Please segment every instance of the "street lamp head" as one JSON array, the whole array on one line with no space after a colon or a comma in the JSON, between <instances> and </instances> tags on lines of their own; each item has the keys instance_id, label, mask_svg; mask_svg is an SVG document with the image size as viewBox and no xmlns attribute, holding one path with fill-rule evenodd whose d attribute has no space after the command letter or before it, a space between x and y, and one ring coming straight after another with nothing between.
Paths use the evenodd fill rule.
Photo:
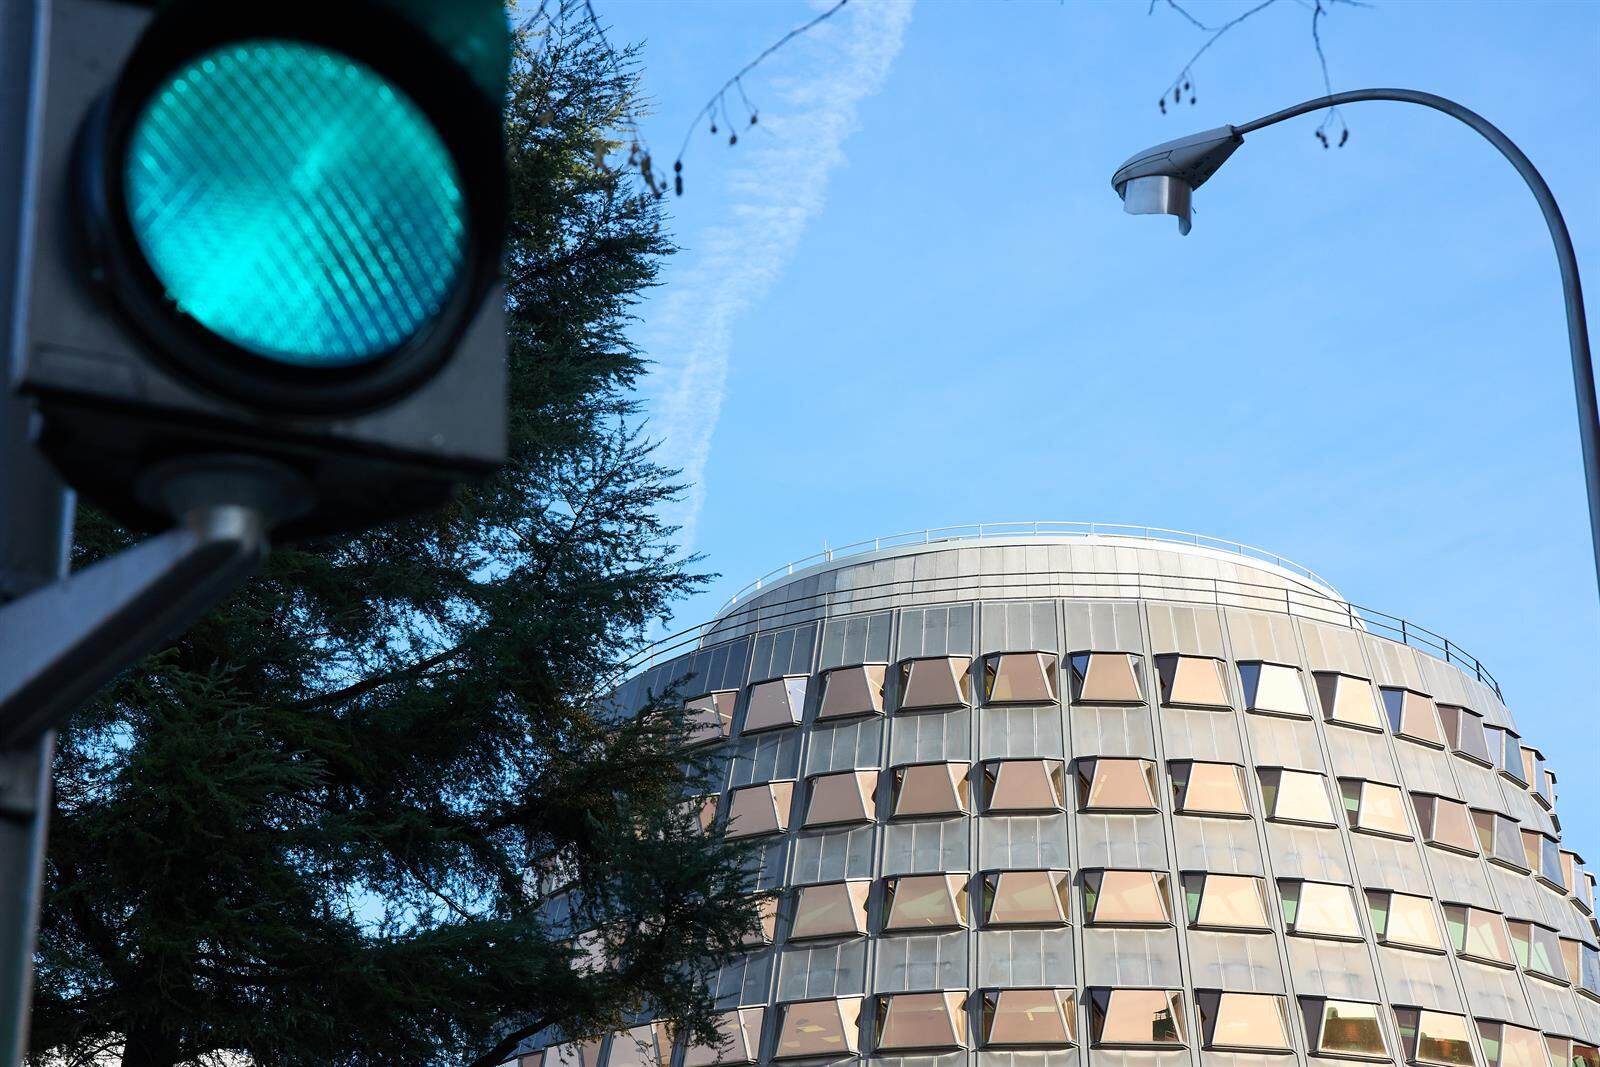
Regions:
<instances>
[{"instance_id":1,"label":"street lamp head","mask_svg":"<svg viewBox=\"0 0 1600 1067\"><path fill-rule=\"evenodd\" d=\"M1224 126L1159 145L1136 154L1123 164L1113 175L1112 184L1130 214L1169 214L1178 217L1180 234L1190 233L1192 192L1211 176L1243 141L1233 126Z\"/></svg>"}]
</instances>

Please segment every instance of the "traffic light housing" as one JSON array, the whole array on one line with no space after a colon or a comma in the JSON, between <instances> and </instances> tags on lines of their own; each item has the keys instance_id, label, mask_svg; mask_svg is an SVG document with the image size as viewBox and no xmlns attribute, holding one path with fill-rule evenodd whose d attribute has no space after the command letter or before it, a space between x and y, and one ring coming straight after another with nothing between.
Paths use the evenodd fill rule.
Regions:
<instances>
[{"instance_id":1,"label":"traffic light housing","mask_svg":"<svg viewBox=\"0 0 1600 1067\"><path fill-rule=\"evenodd\" d=\"M39 446L73 486L129 527L158 530L174 521L168 483L180 479L188 492L210 469L235 484L246 471L271 482L278 538L351 530L438 503L461 481L491 469L504 457L506 369L500 263L507 195L501 119L510 37L501 0L275 0L267 5L175 0L154 7L117 0L48 0L35 41L45 58L31 118L23 264L13 382L36 406Z\"/></svg>"}]
</instances>

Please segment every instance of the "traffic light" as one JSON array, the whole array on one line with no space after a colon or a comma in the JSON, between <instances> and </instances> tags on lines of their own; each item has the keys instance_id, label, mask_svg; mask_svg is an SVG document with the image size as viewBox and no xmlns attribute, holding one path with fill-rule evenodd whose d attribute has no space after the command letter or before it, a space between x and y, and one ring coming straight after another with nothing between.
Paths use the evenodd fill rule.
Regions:
<instances>
[{"instance_id":1,"label":"traffic light","mask_svg":"<svg viewBox=\"0 0 1600 1067\"><path fill-rule=\"evenodd\" d=\"M172 486L216 478L272 496L279 538L350 530L437 503L462 480L492 469L504 456L506 370L500 262L507 193L501 116L511 41L502 0L271 0L267 2L46 0L34 42L43 57L30 126L22 283L12 382L35 405L38 446L78 490L131 528L154 530L173 523Z\"/></svg>"}]
</instances>

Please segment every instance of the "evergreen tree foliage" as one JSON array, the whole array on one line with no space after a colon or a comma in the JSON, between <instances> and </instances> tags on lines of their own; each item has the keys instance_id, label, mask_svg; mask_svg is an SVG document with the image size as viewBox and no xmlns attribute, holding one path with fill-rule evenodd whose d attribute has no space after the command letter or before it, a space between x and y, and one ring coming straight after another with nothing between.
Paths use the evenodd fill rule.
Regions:
<instances>
[{"instance_id":1,"label":"evergreen tree foliage","mask_svg":"<svg viewBox=\"0 0 1600 1067\"><path fill-rule=\"evenodd\" d=\"M582 17L553 14L548 32L521 41L508 111L513 213L507 261L512 460L503 473L438 513L342 541L279 547L258 577L186 636L116 682L61 737L32 1035L38 1062L87 1063L109 1048L129 1067L249 1061L259 1065L501 1064L525 1036L551 1025L576 1038L616 1029L642 1011L710 1037L708 977L755 925L738 849L701 833L683 802L710 767L688 747L684 712L670 699L620 721L600 697L641 630L700 580L654 515L677 490L633 429L627 392L645 364L623 331L670 248L655 201L604 160L610 131L639 105L631 53L615 55ZM128 536L87 512L76 531L79 564L121 548ZM575 946L574 929L600 931Z\"/></svg>"}]
</instances>

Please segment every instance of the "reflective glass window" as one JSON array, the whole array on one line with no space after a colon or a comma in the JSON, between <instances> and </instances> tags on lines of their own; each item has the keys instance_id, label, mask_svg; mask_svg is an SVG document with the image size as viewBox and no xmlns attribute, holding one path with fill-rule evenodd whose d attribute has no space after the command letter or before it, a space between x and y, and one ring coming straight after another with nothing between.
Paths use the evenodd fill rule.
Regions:
<instances>
[{"instance_id":1,"label":"reflective glass window","mask_svg":"<svg viewBox=\"0 0 1600 1067\"><path fill-rule=\"evenodd\" d=\"M1388 1055L1376 1004L1309 997L1301 997L1301 1004L1306 1030L1308 1051L1314 1055L1349 1056L1361 1058L1387 1059Z\"/></svg>"},{"instance_id":2,"label":"reflective glass window","mask_svg":"<svg viewBox=\"0 0 1600 1067\"><path fill-rule=\"evenodd\" d=\"M784 832L788 829L794 781L777 781L764 784L734 789L731 793L729 820L725 836L729 838L740 838Z\"/></svg>"},{"instance_id":3,"label":"reflective glass window","mask_svg":"<svg viewBox=\"0 0 1600 1067\"><path fill-rule=\"evenodd\" d=\"M846 997L833 999L793 1002L780 1006L781 1022L773 1059L786 1059L816 1056L836 1056L857 1054L861 1051L859 1027L862 997Z\"/></svg>"},{"instance_id":4,"label":"reflective glass window","mask_svg":"<svg viewBox=\"0 0 1600 1067\"><path fill-rule=\"evenodd\" d=\"M982 1013L983 1044L987 1047L1028 1046L1062 1046L1075 1042L1076 1004L1073 990L1053 989L1004 989L985 992L983 996Z\"/></svg>"},{"instance_id":5,"label":"reflective glass window","mask_svg":"<svg viewBox=\"0 0 1600 1067\"><path fill-rule=\"evenodd\" d=\"M1083 876L1083 891L1086 922L1096 925L1146 925L1170 923L1168 876L1162 872L1118 870L1086 871Z\"/></svg>"},{"instance_id":6,"label":"reflective glass window","mask_svg":"<svg viewBox=\"0 0 1600 1067\"><path fill-rule=\"evenodd\" d=\"M1556 775L1547 767L1540 766L1536 787L1536 794L1547 809L1554 808L1556 800Z\"/></svg>"},{"instance_id":7,"label":"reflective glass window","mask_svg":"<svg viewBox=\"0 0 1600 1067\"><path fill-rule=\"evenodd\" d=\"M1165 705L1213 708L1229 708L1231 704L1224 687L1221 661L1208 657L1185 655L1160 655L1156 659L1161 688L1161 701Z\"/></svg>"},{"instance_id":8,"label":"reflective glass window","mask_svg":"<svg viewBox=\"0 0 1600 1067\"><path fill-rule=\"evenodd\" d=\"M866 879L808 885L798 889L794 917L789 936L790 940L864 935L867 931L867 903L871 883Z\"/></svg>"},{"instance_id":9,"label":"reflective glass window","mask_svg":"<svg viewBox=\"0 0 1600 1067\"><path fill-rule=\"evenodd\" d=\"M1432 699L1424 695L1410 690L1385 687L1381 692L1391 732L1396 736L1438 747L1444 747L1444 739Z\"/></svg>"},{"instance_id":10,"label":"reflective glass window","mask_svg":"<svg viewBox=\"0 0 1600 1067\"><path fill-rule=\"evenodd\" d=\"M1383 722L1370 683L1367 679L1331 672L1319 672L1315 675L1323 716L1327 721L1367 729L1382 730Z\"/></svg>"},{"instance_id":11,"label":"reflective glass window","mask_svg":"<svg viewBox=\"0 0 1600 1067\"><path fill-rule=\"evenodd\" d=\"M899 767L894 770L891 809L895 818L968 813L969 809L968 765L956 763L935 763Z\"/></svg>"},{"instance_id":12,"label":"reflective glass window","mask_svg":"<svg viewBox=\"0 0 1600 1067\"><path fill-rule=\"evenodd\" d=\"M1350 829L1406 838L1412 837L1404 812L1404 796L1398 787L1357 779L1340 779L1340 790Z\"/></svg>"},{"instance_id":13,"label":"reflective glass window","mask_svg":"<svg viewBox=\"0 0 1600 1067\"><path fill-rule=\"evenodd\" d=\"M1522 842L1516 823L1507 817L1491 811L1471 809L1472 822L1482 853L1491 860L1522 871L1527 871Z\"/></svg>"},{"instance_id":14,"label":"reflective glass window","mask_svg":"<svg viewBox=\"0 0 1600 1067\"><path fill-rule=\"evenodd\" d=\"M672 1042L661 1023L649 1023L616 1033L612 1036L605 1067L667 1067L672 1057Z\"/></svg>"},{"instance_id":15,"label":"reflective glass window","mask_svg":"<svg viewBox=\"0 0 1600 1067\"><path fill-rule=\"evenodd\" d=\"M1074 703L1142 703L1144 699L1139 680L1137 661L1138 657L1128 653L1086 652L1072 655L1071 662Z\"/></svg>"},{"instance_id":16,"label":"reflective glass window","mask_svg":"<svg viewBox=\"0 0 1600 1067\"><path fill-rule=\"evenodd\" d=\"M759 920L756 928L748 933L741 944L747 946L759 946L772 944L776 934L776 927L780 901L778 895L770 894L758 898L757 905Z\"/></svg>"},{"instance_id":17,"label":"reflective glass window","mask_svg":"<svg viewBox=\"0 0 1600 1067\"><path fill-rule=\"evenodd\" d=\"M1447 903L1442 906L1447 930L1453 950L1461 956L1500 966L1515 966L1515 961L1502 917L1498 913L1465 905Z\"/></svg>"},{"instance_id":18,"label":"reflective glass window","mask_svg":"<svg viewBox=\"0 0 1600 1067\"><path fill-rule=\"evenodd\" d=\"M1298 668L1285 664L1263 663L1240 663L1238 666L1246 710L1252 712L1306 718L1311 716Z\"/></svg>"},{"instance_id":19,"label":"reflective glass window","mask_svg":"<svg viewBox=\"0 0 1600 1067\"><path fill-rule=\"evenodd\" d=\"M1287 1025L1287 1011L1285 999L1277 995L1241 992L1197 991L1196 998L1202 1030L1203 1047L1207 1049L1279 1052L1290 1052Z\"/></svg>"},{"instance_id":20,"label":"reflective glass window","mask_svg":"<svg viewBox=\"0 0 1600 1067\"><path fill-rule=\"evenodd\" d=\"M1271 768L1263 768L1258 771L1267 818L1282 821L1328 826L1336 825L1323 776L1313 772Z\"/></svg>"},{"instance_id":21,"label":"reflective glass window","mask_svg":"<svg viewBox=\"0 0 1600 1067\"><path fill-rule=\"evenodd\" d=\"M1522 749L1519 735L1503 729L1502 733L1503 745L1502 759L1497 765L1503 773L1525 787L1528 783L1523 767Z\"/></svg>"},{"instance_id":22,"label":"reflective glass window","mask_svg":"<svg viewBox=\"0 0 1600 1067\"><path fill-rule=\"evenodd\" d=\"M1600 949L1584 943L1580 948L1580 968L1579 989L1600 999Z\"/></svg>"},{"instance_id":23,"label":"reflective glass window","mask_svg":"<svg viewBox=\"0 0 1600 1067\"><path fill-rule=\"evenodd\" d=\"M1564 892L1569 888L1564 882L1559 844L1555 838L1541 835L1540 865L1538 871L1540 877L1548 883Z\"/></svg>"},{"instance_id":24,"label":"reflective glass window","mask_svg":"<svg viewBox=\"0 0 1600 1067\"><path fill-rule=\"evenodd\" d=\"M1489 751L1490 765L1497 769L1504 769L1505 740L1507 731L1503 727L1489 725L1486 721L1484 725L1485 740Z\"/></svg>"},{"instance_id":25,"label":"reflective glass window","mask_svg":"<svg viewBox=\"0 0 1600 1067\"><path fill-rule=\"evenodd\" d=\"M1522 866L1530 872L1537 873L1540 869L1544 837L1538 831L1522 828L1519 832L1523 850L1522 859Z\"/></svg>"},{"instance_id":26,"label":"reflective glass window","mask_svg":"<svg viewBox=\"0 0 1600 1067\"><path fill-rule=\"evenodd\" d=\"M1071 912L1069 898L1071 880L1068 872L1040 870L1026 871L1014 870L987 873L983 880L984 893L983 910L985 924L992 926L1021 925L1059 925L1067 922Z\"/></svg>"},{"instance_id":27,"label":"reflective glass window","mask_svg":"<svg viewBox=\"0 0 1600 1067\"><path fill-rule=\"evenodd\" d=\"M594 1039L586 1042L568 1042L550 1046L544 1052L543 1067L600 1067L604 1039Z\"/></svg>"},{"instance_id":28,"label":"reflective glass window","mask_svg":"<svg viewBox=\"0 0 1600 1067\"><path fill-rule=\"evenodd\" d=\"M1560 954L1564 972L1572 984L1581 986L1582 961L1581 956L1582 943L1576 940L1563 937L1559 939Z\"/></svg>"},{"instance_id":29,"label":"reflective glass window","mask_svg":"<svg viewBox=\"0 0 1600 1067\"><path fill-rule=\"evenodd\" d=\"M688 722L692 727L694 743L707 743L725 738L730 735L735 710L737 694L736 689L710 693L688 700L685 705L688 712Z\"/></svg>"},{"instance_id":30,"label":"reflective glass window","mask_svg":"<svg viewBox=\"0 0 1600 1067\"><path fill-rule=\"evenodd\" d=\"M1508 920L1507 925L1514 955L1519 966L1529 973L1549 978L1555 981L1565 983L1569 981L1562 957L1557 932L1540 925L1518 920Z\"/></svg>"},{"instance_id":31,"label":"reflective glass window","mask_svg":"<svg viewBox=\"0 0 1600 1067\"><path fill-rule=\"evenodd\" d=\"M1091 1037L1095 1046L1158 1045L1182 1045L1186 1039L1180 993L1168 990L1115 988L1089 990Z\"/></svg>"},{"instance_id":32,"label":"reflective glass window","mask_svg":"<svg viewBox=\"0 0 1600 1067\"><path fill-rule=\"evenodd\" d=\"M686 1047L683 1067L719 1067L730 1064L754 1063L759 1058L761 1037L765 1013L765 1007L755 1006L724 1012L716 1017L717 1032L722 1040L722 1047L697 1045Z\"/></svg>"},{"instance_id":33,"label":"reflective glass window","mask_svg":"<svg viewBox=\"0 0 1600 1067\"><path fill-rule=\"evenodd\" d=\"M885 882L885 931L903 931L963 927L967 924L967 881L965 875L928 874L890 878Z\"/></svg>"},{"instance_id":34,"label":"reflective glass window","mask_svg":"<svg viewBox=\"0 0 1600 1067\"><path fill-rule=\"evenodd\" d=\"M1412 793L1413 805L1424 840L1428 843L1470 854L1478 854L1478 840L1468 807L1459 801L1426 794Z\"/></svg>"},{"instance_id":35,"label":"reflective glass window","mask_svg":"<svg viewBox=\"0 0 1600 1067\"><path fill-rule=\"evenodd\" d=\"M694 827L702 834L709 833L714 825L718 808L719 795L713 794L707 796L691 799L685 803L685 814L694 819Z\"/></svg>"},{"instance_id":36,"label":"reflective glass window","mask_svg":"<svg viewBox=\"0 0 1600 1067\"><path fill-rule=\"evenodd\" d=\"M1542 755L1538 750L1524 746L1519 753L1522 766L1522 781L1526 783L1529 788L1536 791L1542 774L1544 761Z\"/></svg>"},{"instance_id":37,"label":"reflective glass window","mask_svg":"<svg viewBox=\"0 0 1600 1067\"><path fill-rule=\"evenodd\" d=\"M1078 789L1080 811L1157 811L1153 762L1148 760L1128 758L1081 759L1077 764Z\"/></svg>"},{"instance_id":38,"label":"reflective glass window","mask_svg":"<svg viewBox=\"0 0 1600 1067\"><path fill-rule=\"evenodd\" d=\"M1467 1020L1464 1016L1418 1008L1396 1007L1394 1013L1405 1058L1410 1063L1443 1067L1473 1067L1474 1062Z\"/></svg>"},{"instance_id":39,"label":"reflective glass window","mask_svg":"<svg viewBox=\"0 0 1600 1067\"><path fill-rule=\"evenodd\" d=\"M1064 762L1059 759L996 761L985 765L984 770L987 797L986 810L1001 812L1045 812L1061 810L1064 805Z\"/></svg>"},{"instance_id":40,"label":"reflective glass window","mask_svg":"<svg viewBox=\"0 0 1600 1067\"><path fill-rule=\"evenodd\" d=\"M1341 939L1360 939L1362 935L1351 888L1342 884L1297 880L1279 880L1280 900L1287 932L1295 935Z\"/></svg>"},{"instance_id":41,"label":"reflective glass window","mask_svg":"<svg viewBox=\"0 0 1600 1067\"><path fill-rule=\"evenodd\" d=\"M878 1052L941 1048L965 1048L967 1044L966 1033L966 994L962 992L933 992L929 993L901 993L877 998L876 1011L878 1030L875 1046Z\"/></svg>"},{"instance_id":42,"label":"reflective glass window","mask_svg":"<svg viewBox=\"0 0 1600 1067\"><path fill-rule=\"evenodd\" d=\"M905 661L900 666L900 708L907 710L963 706L970 702L969 660L964 657L940 657Z\"/></svg>"},{"instance_id":43,"label":"reflective glass window","mask_svg":"<svg viewBox=\"0 0 1600 1067\"><path fill-rule=\"evenodd\" d=\"M1581 866L1580 862L1575 854L1569 851L1561 850L1560 855L1561 885L1571 894L1576 895L1581 880L1580 876Z\"/></svg>"},{"instance_id":44,"label":"reflective glass window","mask_svg":"<svg viewBox=\"0 0 1600 1067\"><path fill-rule=\"evenodd\" d=\"M1367 890L1366 895L1369 915L1378 941L1389 946L1443 952L1444 945L1435 915L1431 898L1379 890Z\"/></svg>"},{"instance_id":45,"label":"reflective glass window","mask_svg":"<svg viewBox=\"0 0 1600 1067\"><path fill-rule=\"evenodd\" d=\"M1551 1067L1548 1056L1548 1050L1539 1031L1496 1021L1478 1019L1477 1026L1481 1046L1487 1067Z\"/></svg>"},{"instance_id":46,"label":"reflective glass window","mask_svg":"<svg viewBox=\"0 0 1600 1067\"><path fill-rule=\"evenodd\" d=\"M835 668L825 673L823 694L817 717L821 720L846 718L862 715L881 714L884 709L884 698L887 667L882 664L865 664Z\"/></svg>"},{"instance_id":47,"label":"reflective glass window","mask_svg":"<svg viewBox=\"0 0 1600 1067\"><path fill-rule=\"evenodd\" d=\"M808 679L803 677L773 679L752 685L743 728L744 734L797 725L801 720L804 708Z\"/></svg>"},{"instance_id":48,"label":"reflective glass window","mask_svg":"<svg viewBox=\"0 0 1600 1067\"><path fill-rule=\"evenodd\" d=\"M985 660L985 702L990 703L1050 703L1056 701L1055 682L1056 656L1045 652L1020 652L992 655Z\"/></svg>"},{"instance_id":49,"label":"reflective glass window","mask_svg":"<svg viewBox=\"0 0 1600 1067\"><path fill-rule=\"evenodd\" d=\"M1485 765L1492 765L1488 742L1482 717L1469 709L1457 706L1439 704L1437 708L1446 740L1450 748L1458 754Z\"/></svg>"},{"instance_id":50,"label":"reflective glass window","mask_svg":"<svg viewBox=\"0 0 1600 1067\"><path fill-rule=\"evenodd\" d=\"M877 787L878 775L877 770L856 770L815 776L810 781L810 790L804 825L810 827L851 824L874 821L874 795Z\"/></svg>"},{"instance_id":51,"label":"reflective glass window","mask_svg":"<svg viewBox=\"0 0 1600 1067\"><path fill-rule=\"evenodd\" d=\"M1265 884L1262 879L1249 876L1207 873L1189 873L1182 876L1188 922L1193 927L1206 928L1260 930L1269 928L1265 897Z\"/></svg>"},{"instance_id":52,"label":"reflective glass window","mask_svg":"<svg viewBox=\"0 0 1600 1067\"><path fill-rule=\"evenodd\" d=\"M1596 1046L1562 1037L1546 1035L1546 1042L1551 1062L1556 1067L1600 1067L1600 1050Z\"/></svg>"},{"instance_id":53,"label":"reflective glass window","mask_svg":"<svg viewBox=\"0 0 1600 1067\"><path fill-rule=\"evenodd\" d=\"M1250 812L1245 795L1242 768L1231 764L1195 761L1177 761L1169 765L1174 791L1175 808L1179 813L1197 815L1249 816Z\"/></svg>"}]
</instances>

